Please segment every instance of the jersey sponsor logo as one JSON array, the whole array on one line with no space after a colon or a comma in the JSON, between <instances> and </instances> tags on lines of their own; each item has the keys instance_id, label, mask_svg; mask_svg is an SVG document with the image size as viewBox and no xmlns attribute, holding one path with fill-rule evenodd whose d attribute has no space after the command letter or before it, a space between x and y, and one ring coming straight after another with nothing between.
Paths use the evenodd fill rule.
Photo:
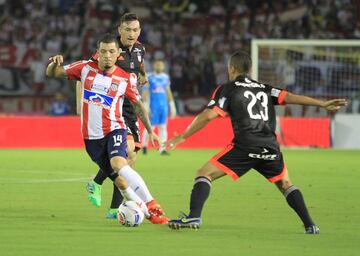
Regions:
<instances>
[{"instance_id":1,"label":"jersey sponsor logo","mask_svg":"<svg viewBox=\"0 0 360 256\"><path fill-rule=\"evenodd\" d=\"M92 91L96 92L103 93L103 92L107 94L109 90L109 86L101 84L93 83L91 86Z\"/></svg>"},{"instance_id":2,"label":"jersey sponsor logo","mask_svg":"<svg viewBox=\"0 0 360 256\"><path fill-rule=\"evenodd\" d=\"M109 109L112 104L113 100L113 98L109 96L86 90L84 90L84 102L104 107L104 108Z\"/></svg>"},{"instance_id":3,"label":"jersey sponsor logo","mask_svg":"<svg viewBox=\"0 0 360 256\"><path fill-rule=\"evenodd\" d=\"M134 52L140 53L142 50L138 48L134 48Z\"/></svg>"},{"instance_id":4,"label":"jersey sponsor logo","mask_svg":"<svg viewBox=\"0 0 360 256\"><path fill-rule=\"evenodd\" d=\"M222 108L224 107L224 104L227 99L226 97L223 97L219 99L219 107Z\"/></svg>"},{"instance_id":5,"label":"jersey sponsor logo","mask_svg":"<svg viewBox=\"0 0 360 256\"><path fill-rule=\"evenodd\" d=\"M268 160L272 161L277 159L277 154L263 154L253 153L249 153L248 156L252 158L260 159L264 160Z\"/></svg>"},{"instance_id":6,"label":"jersey sponsor logo","mask_svg":"<svg viewBox=\"0 0 360 256\"><path fill-rule=\"evenodd\" d=\"M94 76L88 76L86 79L91 81L94 80Z\"/></svg>"},{"instance_id":7,"label":"jersey sponsor logo","mask_svg":"<svg viewBox=\"0 0 360 256\"><path fill-rule=\"evenodd\" d=\"M215 100L211 100L208 104L207 106L209 106L209 107L215 104L216 103Z\"/></svg>"},{"instance_id":8,"label":"jersey sponsor logo","mask_svg":"<svg viewBox=\"0 0 360 256\"><path fill-rule=\"evenodd\" d=\"M244 79L245 83L237 81L235 81L235 85L238 86L246 87L257 88L265 88L265 84L264 86L263 84L254 82L247 78Z\"/></svg>"},{"instance_id":9,"label":"jersey sponsor logo","mask_svg":"<svg viewBox=\"0 0 360 256\"><path fill-rule=\"evenodd\" d=\"M164 93L162 94L166 93L166 91L163 87L156 87L152 89L151 92L152 93Z\"/></svg>"}]
</instances>

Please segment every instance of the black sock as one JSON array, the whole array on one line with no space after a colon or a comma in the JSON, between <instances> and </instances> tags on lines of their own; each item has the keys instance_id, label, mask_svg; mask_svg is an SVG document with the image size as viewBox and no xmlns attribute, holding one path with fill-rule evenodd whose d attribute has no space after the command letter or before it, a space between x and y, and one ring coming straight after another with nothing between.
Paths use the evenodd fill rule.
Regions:
<instances>
[{"instance_id":1,"label":"black sock","mask_svg":"<svg viewBox=\"0 0 360 256\"><path fill-rule=\"evenodd\" d=\"M113 209L118 208L122 202L123 201L123 197L116 185L114 184L113 190L113 194L110 208Z\"/></svg>"},{"instance_id":2,"label":"black sock","mask_svg":"<svg viewBox=\"0 0 360 256\"><path fill-rule=\"evenodd\" d=\"M290 186L284 193L284 197L285 196L287 201L291 208L293 208L298 215L301 219L305 227L310 227L308 226L314 225L314 223L310 216L304 201L302 194L299 189L294 186Z\"/></svg>"},{"instance_id":3,"label":"black sock","mask_svg":"<svg viewBox=\"0 0 360 256\"><path fill-rule=\"evenodd\" d=\"M100 169L99 170L94 179L94 180L97 184L102 185L105 179L108 177L106 173Z\"/></svg>"},{"instance_id":4,"label":"black sock","mask_svg":"<svg viewBox=\"0 0 360 256\"><path fill-rule=\"evenodd\" d=\"M211 182L208 178L204 177L196 177L195 181L191 195L190 204L190 212L188 216L190 218L200 218L201 214L204 204L208 197L210 192L211 186Z\"/></svg>"}]
</instances>

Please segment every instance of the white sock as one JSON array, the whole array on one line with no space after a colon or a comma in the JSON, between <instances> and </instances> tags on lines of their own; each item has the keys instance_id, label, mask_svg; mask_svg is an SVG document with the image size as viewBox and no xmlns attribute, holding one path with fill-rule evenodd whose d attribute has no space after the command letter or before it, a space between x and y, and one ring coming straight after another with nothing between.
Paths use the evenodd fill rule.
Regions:
<instances>
[{"instance_id":1,"label":"white sock","mask_svg":"<svg viewBox=\"0 0 360 256\"><path fill-rule=\"evenodd\" d=\"M142 143L142 147L146 147L148 146L149 136L148 132L147 132L145 128L143 132Z\"/></svg>"},{"instance_id":2,"label":"white sock","mask_svg":"<svg viewBox=\"0 0 360 256\"><path fill-rule=\"evenodd\" d=\"M167 139L167 125L165 124L161 124L163 125L159 125L159 137L161 142L165 142ZM160 146L159 149L160 152L165 150L166 148L164 146Z\"/></svg>"},{"instance_id":3,"label":"white sock","mask_svg":"<svg viewBox=\"0 0 360 256\"><path fill-rule=\"evenodd\" d=\"M143 202L147 203L154 199L149 191L147 186L141 176L128 165L127 165L120 169L119 174L121 176L125 178L129 185L132 189L141 199Z\"/></svg>"},{"instance_id":4,"label":"white sock","mask_svg":"<svg viewBox=\"0 0 360 256\"><path fill-rule=\"evenodd\" d=\"M121 194L123 195L123 197L127 199L135 202L140 206L144 213L146 217L150 217L150 215L148 211L147 207L143 200L139 199L141 198L133 191L133 189L129 186L124 190L119 189Z\"/></svg>"}]
</instances>

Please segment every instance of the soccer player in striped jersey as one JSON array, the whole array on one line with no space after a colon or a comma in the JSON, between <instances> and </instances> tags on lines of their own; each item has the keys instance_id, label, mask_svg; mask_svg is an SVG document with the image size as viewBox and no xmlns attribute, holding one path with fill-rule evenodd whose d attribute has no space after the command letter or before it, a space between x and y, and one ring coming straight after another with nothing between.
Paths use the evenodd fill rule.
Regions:
<instances>
[{"instance_id":1,"label":"soccer player in striped jersey","mask_svg":"<svg viewBox=\"0 0 360 256\"><path fill-rule=\"evenodd\" d=\"M319 229L310 216L302 194L298 188L291 183L275 133L276 124L275 105L282 104L295 104L317 106L330 111L334 111L347 104L345 99L336 99L324 101L301 95L296 95L281 89L253 80L248 76L251 66L250 56L246 52L240 51L233 54L230 58L228 65L229 82L218 87L213 94L207 108L197 116L187 129L181 134L169 140L167 144L172 148L202 128L210 121L217 117L229 115L232 123L234 138L231 144L211 159L197 172L190 200L190 211L188 215L184 214L181 218L169 221L169 227L174 229L185 228L199 228L201 224L201 212L210 192L212 182L226 175L230 176L234 181L253 168L266 178L269 182L274 183L283 195L291 208L297 213L304 225L306 234L319 234Z\"/></svg>"},{"instance_id":2,"label":"soccer player in striped jersey","mask_svg":"<svg viewBox=\"0 0 360 256\"><path fill-rule=\"evenodd\" d=\"M150 119L154 129L155 128L158 127L160 141L165 142L167 139L167 120L170 106L170 117L173 118L176 116L176 110L172 93L170 86L170 79L168 75L164 72L165 68L165 64L163 60L155 60L153 63L153 72L148 74L148 84L143 87L142 97L145 105L149 111ZM144 154L146 154L148 141L149 140L148 133L144 130L142 142L142 149ZM161 155L168 155L165 146L161 145L159 149Z\"/></svg>"},{"instance_id":3,"label":"soccer player in striped jersey","mask_svg":"<svg viewBox=\"0 0 360 256\"><path fill-rule=\"evenodd\" d=\"M127 161L127 134L126 125L123 116L123 111L122 106L125 96L130 100L136 113L139 117L148 131L152 142L159 141L157 135L153 133L149 119L136 86L137 78L135 74L129 73L114 65L119 55L119 44L117 38L109 34L105 34L97 43L97 51L99 55L98 61L86 60L88 61L79 61L62 67L63 61L63 55L57 55L50 58L50 63L47 68L46 73L48 77L63 78L81 81L82 85L82 103L81 112L82 134L84 139L86 150L90 157L107 175L114 183L120 191L124 198L134 201L140 205L144 212L146 217L154 224L162 224L167 223L168 219L149 212L147 205L154 200L145 183L139 174L130 167Z\"/></svg>"},{"instance_id":4,"label":"soccer player in striped jersey","mask_svg":"<svg viewBox=\"0 0 360 256\"><path fill-rule=\"evenodd\" d=\"M116 65L127 72L136 74L138 78L138 85L146 84L148 79L145 70L144 62L145 50L144 46L137 40L141 31L140 22L136 14L132 13L126 13L121 17L118 29L119 37L117 38L120 46L120 54L116 62ZM123 116L127 127L128 155L128 162L130 166L134 168L137 156L137 151L141 148L138 121L132 105L129 100L125 96L123 107ZM93 180L87 184L87 189L89 193L88 198L92 204L99 207L102 203L102 199L101 195L103 183L107 177L107 173L99 169ZM114 187L110 208L106 216L108 218L116 218L117 209L121 203L123 199L115 185ZM164 213L160 205L154 200L148 204L149 211L159 215ZM97 61L98 57L97 53L92 56L92 60ZM78 86L80 86L80 81Z\"/></svg>"}]
</instances>

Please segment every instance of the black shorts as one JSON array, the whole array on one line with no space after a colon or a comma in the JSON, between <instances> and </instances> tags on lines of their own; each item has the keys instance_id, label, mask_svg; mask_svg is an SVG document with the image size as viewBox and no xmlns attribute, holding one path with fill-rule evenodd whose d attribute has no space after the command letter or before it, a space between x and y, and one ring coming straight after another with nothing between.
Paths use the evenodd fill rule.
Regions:
<instances>
[{"instance_id":1,"label":"black shorts","mask_svg":"<svg viewBox=\"0 0 360 256\"><path fill-rule=\"evenodd\" d=\"M119 156L127 158L127 143L126 136L127 138L127 133L125 129L118 129L111 132L102 139L88 140L84 140L85 144L86 150L91 159L113 180L119 175L111 168L110 159L115 156Z\"/></svg>"},{"instance_id":2,"label":"black shorts","mask_svg":"<svg viewBox=\"0 0 360 256\"><path fill-rule=\"evenodd\" d=\"M140 136L140 132L139 125L138 121L129 120L125 119L125 122L127 126L127 140L133 140L135 144L135 152L136 152L141 149Z\"/></svg>"},{"instance_id":3,"label":"black shorts","mask_svg":"<svg viewBox=\"0 0 360 256\"><path fill-rule=\"evenodd\" d=\"M246 173L252 168L256 170L271 182L276 182L280 180L286 173L286 167L284 163L282 153L279 151L273 149L260 147L250 148L246 149L242 149L231 144L222 151L209 160L210 164L211 163L231 177L235 180Z\"/></svg>"}]
</instances>

